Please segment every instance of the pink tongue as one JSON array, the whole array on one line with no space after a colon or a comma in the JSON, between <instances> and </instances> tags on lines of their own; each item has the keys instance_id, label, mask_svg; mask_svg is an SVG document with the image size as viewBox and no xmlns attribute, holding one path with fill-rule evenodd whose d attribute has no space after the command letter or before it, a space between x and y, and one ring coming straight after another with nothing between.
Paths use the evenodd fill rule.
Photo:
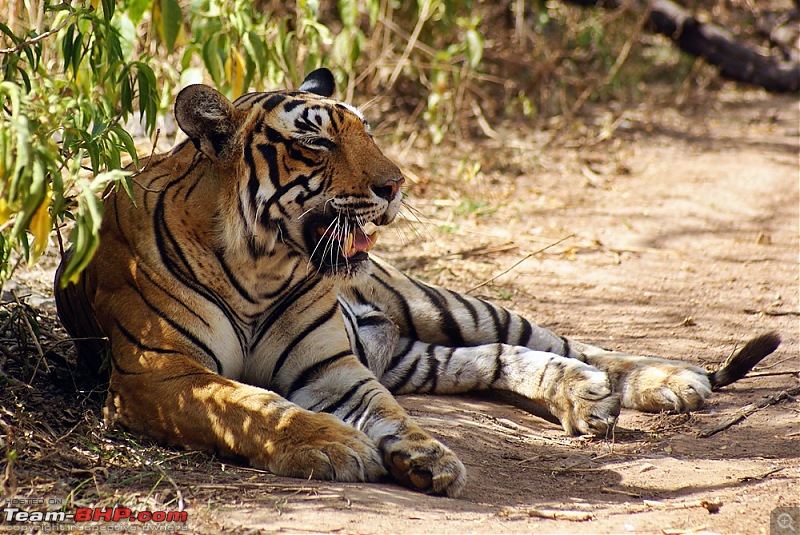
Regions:
<instances>
[{"instance_id":1,"label":"pink tongue","mask_svg":"<svg viewBox=\"0 0 800 535\"><path fill-rule=\"evenodd\" d=\"M348 243L351 238L348 236L342 243L342 253L345 258L350 258L360 252L366 252L370 250L378 237L375 233L371 237L367 235L359 228L354 230L352 234L352 245Z\"/></svg>"},{"instance_id":2,"label":"pink tongue","mask_svg":"<svg viewBox=\"0 0 800 535\"><path fill-rule=\"evenodd\" d=\"M353 234L354 237L353 248L359 251L367 251L371 248L373 243L367 235L360 229L356 229Z\"/></svg>"}]
</instances>

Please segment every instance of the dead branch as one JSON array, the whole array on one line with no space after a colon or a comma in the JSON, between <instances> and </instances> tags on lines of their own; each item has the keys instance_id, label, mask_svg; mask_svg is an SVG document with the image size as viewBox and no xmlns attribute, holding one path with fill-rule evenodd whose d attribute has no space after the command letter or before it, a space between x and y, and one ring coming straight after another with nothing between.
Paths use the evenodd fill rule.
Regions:
<instances>
[{"instance_id":1,"label":"dead branch","mask_svg":"<svg viewBox=\"0 0 800 535\"><path fill-rule=\"evenodd\" d=\"M702 22L690 12L670 0L631 0L633 5L640 10L649 10L648 26L653 31L672 39L683 51L702 58L710 64L716 66L723 77L760 86L769 91L778 92L797 92L800 88L800 62L785 59L776 55L764 55L737 41L735 37L724 28L713 22ZM624 4L624 0L564 0L568 3L583 6L592 6L610 9L620 8Z\"/></svg>"},{"instance_id":2,"label":"dead branch","mask_svg":"<svg viewBox=\"0 0 800 535\"><path fill-rule=\"evenodd\" d=\"M579 521L587 521L593 519L594 516L591 512L579 511L557 510L547 509L529 509L525 511L528 516L532 517L555 520Z\"/></svg>"},{"instance_id":3,"label":"dead branch","mask_svg":"<svg viewBox=\"0 0 800 535\"><path fill-rule=\"evenodd\" d=\"M490 283L511 271L528 259L549 249L575 236L574 233L561 239L538 250L528 254L523 257L507 269L495 276L469 289L464 293L469 294L482 287Z\"/></svg>"},{"instance_id":4,"label":"dead branch","mask_svg":"<svg viewBox=\"0 0 800 535\"><path fill-rule=\"evenodd\" d=\"M776 404L784 400L793 400L793 397L800 394L800 385L797 385L772 396L767 396L757 403L746 405L740 409L733 415L719 424L705 429L699 432L698 436L702 438L706 438L726 429L732 426L756 412L768 406Z\"/></svg>"}]
</instances>

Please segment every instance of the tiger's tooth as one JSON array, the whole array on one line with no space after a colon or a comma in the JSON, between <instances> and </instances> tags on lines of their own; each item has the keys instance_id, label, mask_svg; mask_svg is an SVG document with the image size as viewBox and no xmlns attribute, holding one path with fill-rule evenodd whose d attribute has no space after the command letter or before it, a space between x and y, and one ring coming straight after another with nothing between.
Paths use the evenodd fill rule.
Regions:
<instances>
[{"instance_id":1,"label":"tiger's tooth","mask_svg":"<svg viewBox=\"0 0 800 535\"><path fill-rule=\"evenodd\" d=\"M375 223L371 222L367 222L367 223L363 225L362 229L365 234L369 235L373 234L377 231L378 227Z\"/></svg>"},{"instance_id":2,"label":"tiger's tooth","mask_svg":"<svg viewBox=\"0 0 800 535\"><path fill-rule=\"evenodd\" d=\"M348 233L343 246L343 253L345 257L352 256L352 252L354 241L354 236L352 233Z\"/></svg>"}]
</instances>

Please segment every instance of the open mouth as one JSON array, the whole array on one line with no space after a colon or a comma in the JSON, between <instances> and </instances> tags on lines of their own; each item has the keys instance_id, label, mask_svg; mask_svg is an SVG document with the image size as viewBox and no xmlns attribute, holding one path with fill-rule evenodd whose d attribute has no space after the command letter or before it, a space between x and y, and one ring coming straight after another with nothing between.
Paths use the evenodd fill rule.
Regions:
<instances>
[{"instance_id":1,"label":"open mouth","mask_svg":"<svg viewBox=\"0 0 800 535\"><path fill-rule=\"evenodd\" d=\"M369 252L377 241L378 233L378 226L371 222L360 224L355 221L340 216L332 219L320 217L315 218L308 223L307 239L311 250L311 260L323 273L334 273L355 274L354 269L369 258Z\"/></svg>"}]
</instances>

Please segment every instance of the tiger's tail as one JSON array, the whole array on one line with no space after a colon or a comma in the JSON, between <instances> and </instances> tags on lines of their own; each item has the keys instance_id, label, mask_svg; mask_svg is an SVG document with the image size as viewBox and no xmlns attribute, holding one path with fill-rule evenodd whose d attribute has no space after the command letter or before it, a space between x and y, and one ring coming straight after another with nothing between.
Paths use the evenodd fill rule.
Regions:
<instances>
[{"instance_id":1,"label":"tiger's tail","mask_svg":"<svg viewBox=\"0 0 800 535\"><path fill-rule=\"evenodd\" d=\"M781 342L780 336L775 332L770 332L754 338L747 342L743 348L725 362L719 370L713 372L709 372L708 377L714 391L741 379L759 362L777 349Z\"/></svg>"},{"instance_id":2,"label":"tiger's tail","mask_svg":"<svg viewBox=\"0 0 800 535\"><path fill-rule=\"evenodd\" d=\"M78 367L90 376L97 376L107 379L110 372L108 368L108 338L99 325L92 306L87 297L86 285L91 284L89 271L84 271L76 283L70 283L62 288L61 281L63 271L69 262L72 253L71 249L66 252L56 272L54 286L54 291L58 314L62 323L76 347Z\"/></svg>"}]
</instances>

